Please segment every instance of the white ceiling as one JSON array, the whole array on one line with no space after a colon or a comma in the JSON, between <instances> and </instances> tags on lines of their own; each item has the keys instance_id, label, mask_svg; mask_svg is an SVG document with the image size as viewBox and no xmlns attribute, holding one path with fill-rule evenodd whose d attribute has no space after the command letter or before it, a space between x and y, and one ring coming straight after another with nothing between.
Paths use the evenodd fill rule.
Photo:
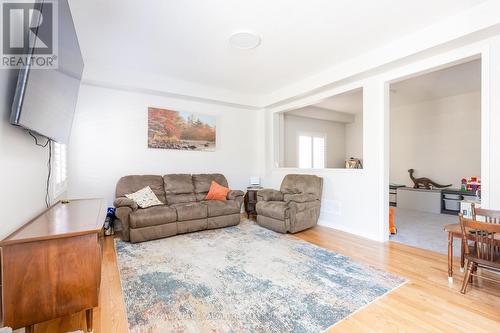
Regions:
<instances>
[{"instance_id":1,"label":"white ceiling","mask_svg":"<svg viewBox=\"0 0 500 333\"><path fill-rule=\"evenodd\" d=\"M301 108L292 110L285 112L289 114L309 118L332 121L346 123L350 123L355 120L354 115L363 111L363 90L360 88L327 98L315 104Z\"/></svg>"},{"instance_id":2,"label":"white ceiling","mask_svg":"<svg viewBox=\"0 0 500 333\"><path fill-rule=\"evenodd\" d=\"M450 67L408 79L392 84L390 88L391 92L391 106L398 106L417 103L430 100L467 93L480 91L481 87L481 60L475 60L473 61Z\"/></svg>"},{"instance_id":3,"label":"white ceiling","mask_svg":"<svg viewBox=\"0 0 500 333\"><path fill-rule=\"evenodd\" d=\"M484 1L480 0L335 0L311 0L307 1L289 0L211 0L150 0L146 1L128 0L69 0L87 69L94 73L137 73L144 73L204 86L257 95L268 94L287 85L416 31ZM262 37L262 44L257 49L244 51L230 48L227 41L231 34L241 30L254 31Z\"/></svg>"},{"instance_id":4,"label":"white ceiling","mask_svg":"<svg viewBox=\"0 0 500 333\"><path fill-rule=\"evenodd\" d=\"M481 88L481 60L478 59L413 77L394 83L390 86L391 96L391 106L394 107L462 94L473 92L479 92ZM353 122L352 115L363 111L363 89L356 89L327 98L310 106L305 107L290 111L287 113L303 117L342 122Z\"/></svg>"},{"instance_id":5,"label":"white ceiling","mask_svg":"<svg viewBox=\"0 0 500 333\"><path fill-rule=\"evenodd\" d=\"M316 107L329 110L346 113L354 114L359 113L363 111L363 89L356 89L341 94L330 97L319 102L313 105Z\"/></svg>"},{"instance_id":6,"label":"white ceiling","mask_svg":"<svg viewBox=\"0 0 500 333\"><path fill-rule=\"evenodd\" d=\"M313 106L309 106L311 107L306 107L288 111L285 112L285 115L291 115L314 119L325 120L344 123L351 123L355 121L354 115L349 113L339 112L332 110L317 108Z\"/></svg>"}]
</instances>

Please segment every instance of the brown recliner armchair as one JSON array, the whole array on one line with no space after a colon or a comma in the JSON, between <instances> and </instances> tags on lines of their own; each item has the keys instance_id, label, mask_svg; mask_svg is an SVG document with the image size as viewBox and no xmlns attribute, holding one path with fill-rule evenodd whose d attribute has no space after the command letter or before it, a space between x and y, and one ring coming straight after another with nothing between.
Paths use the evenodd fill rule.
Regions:
<instances>
[{"instance_id":1,"label":"brown recliner armchair","mask_svg":"<svg viewBox=\"0 0 500 333\"><path fill-rule=\"evenodd\" d=\"M279 191L271 189L265 189L258 191L256 208L257 212L257 223L262 226L280 233L294 233L316 226L320 213L323 180L320 176L309 175L291 174L286 176L283 180Z\"/></svg>"}]
</instances>

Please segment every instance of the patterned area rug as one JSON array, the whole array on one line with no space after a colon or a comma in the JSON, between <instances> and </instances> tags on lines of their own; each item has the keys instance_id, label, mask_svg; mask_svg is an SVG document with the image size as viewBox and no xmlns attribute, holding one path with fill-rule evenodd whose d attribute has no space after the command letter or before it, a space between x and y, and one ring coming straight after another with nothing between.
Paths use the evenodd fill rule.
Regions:
<instances>
[{"instance_id":1,"label":"patterned area rug","mask_svg":"<svg viewBox=\"0 0 500 333\"><path fill-rule=\"evenodd\" d=\"M239 226L176 236L164 239L136 244L116 240L116 248L130 332L321 332L348 316L357 310L406 282L403 278L355 262L348 258L288 235L279 234L261 227L249 221L244 221Z\"/></svg>"}]
</instances>

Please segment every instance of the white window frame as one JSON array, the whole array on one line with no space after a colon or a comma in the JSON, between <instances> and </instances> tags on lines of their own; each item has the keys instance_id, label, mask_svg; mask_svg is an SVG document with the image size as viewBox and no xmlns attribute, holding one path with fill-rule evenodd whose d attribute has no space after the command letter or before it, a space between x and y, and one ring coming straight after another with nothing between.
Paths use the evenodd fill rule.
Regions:
<instances>
[{"instance_id":1,"label":"white window frame","mask_svg":"<svg viewBox=\"0 0 500 333\"><path fill-rule=\"evenodd\" d=\"M52 177L51 175L52 198L54 199L60 196L65 192L66 192L68 183L67 170L68 161L67 146L66 144L61 144L56 142L52 142L52 162L51 169ZM63 150L62 155L65 161L59 161L60 156L61 152L59 151L62 147ZM60 166L65 170L58 170Z\"/></svg>"},{"instance_id":2,"label":"white window frame","mask_svg":"<svg viewBox=\"0 0 500 333\"><path fill-rule=\"evenodd\" d=\"M300 131L296 132L296 154L297 168L302 169L317 169L315 170L327 169L327 134L325 133L315 132L311 132ZM324 140L324 164L323 168L315 168L314 165L314 151L313 140L311 140L311 168L301 168L299 163L300 157L300 143L299 145L300 136L308 136L312 138L316 137L321 138Z\"/></svg>"}]
</instances>

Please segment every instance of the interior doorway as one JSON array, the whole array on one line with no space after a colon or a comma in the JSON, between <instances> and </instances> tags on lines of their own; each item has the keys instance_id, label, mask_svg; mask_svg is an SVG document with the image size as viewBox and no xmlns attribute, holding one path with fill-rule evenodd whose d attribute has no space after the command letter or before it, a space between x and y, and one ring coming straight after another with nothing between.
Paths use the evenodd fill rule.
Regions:
<instances>
[{"instance_id":1,"label":"interior doorway","mask_svg":"<svg viewBox=\"0 0 500 333\"><path fill-rule=\"evenodd\" d=\"M393 211L394 223L398 232L390 236L390 240L442 253L447 253L447 237L443 231L444 225L458 223L458 212L472 202L480 204L481 154L481 59L476 59L423 74L413 76L390 84L390 130L389 205Z\"/></svg>"}]
</instances>

